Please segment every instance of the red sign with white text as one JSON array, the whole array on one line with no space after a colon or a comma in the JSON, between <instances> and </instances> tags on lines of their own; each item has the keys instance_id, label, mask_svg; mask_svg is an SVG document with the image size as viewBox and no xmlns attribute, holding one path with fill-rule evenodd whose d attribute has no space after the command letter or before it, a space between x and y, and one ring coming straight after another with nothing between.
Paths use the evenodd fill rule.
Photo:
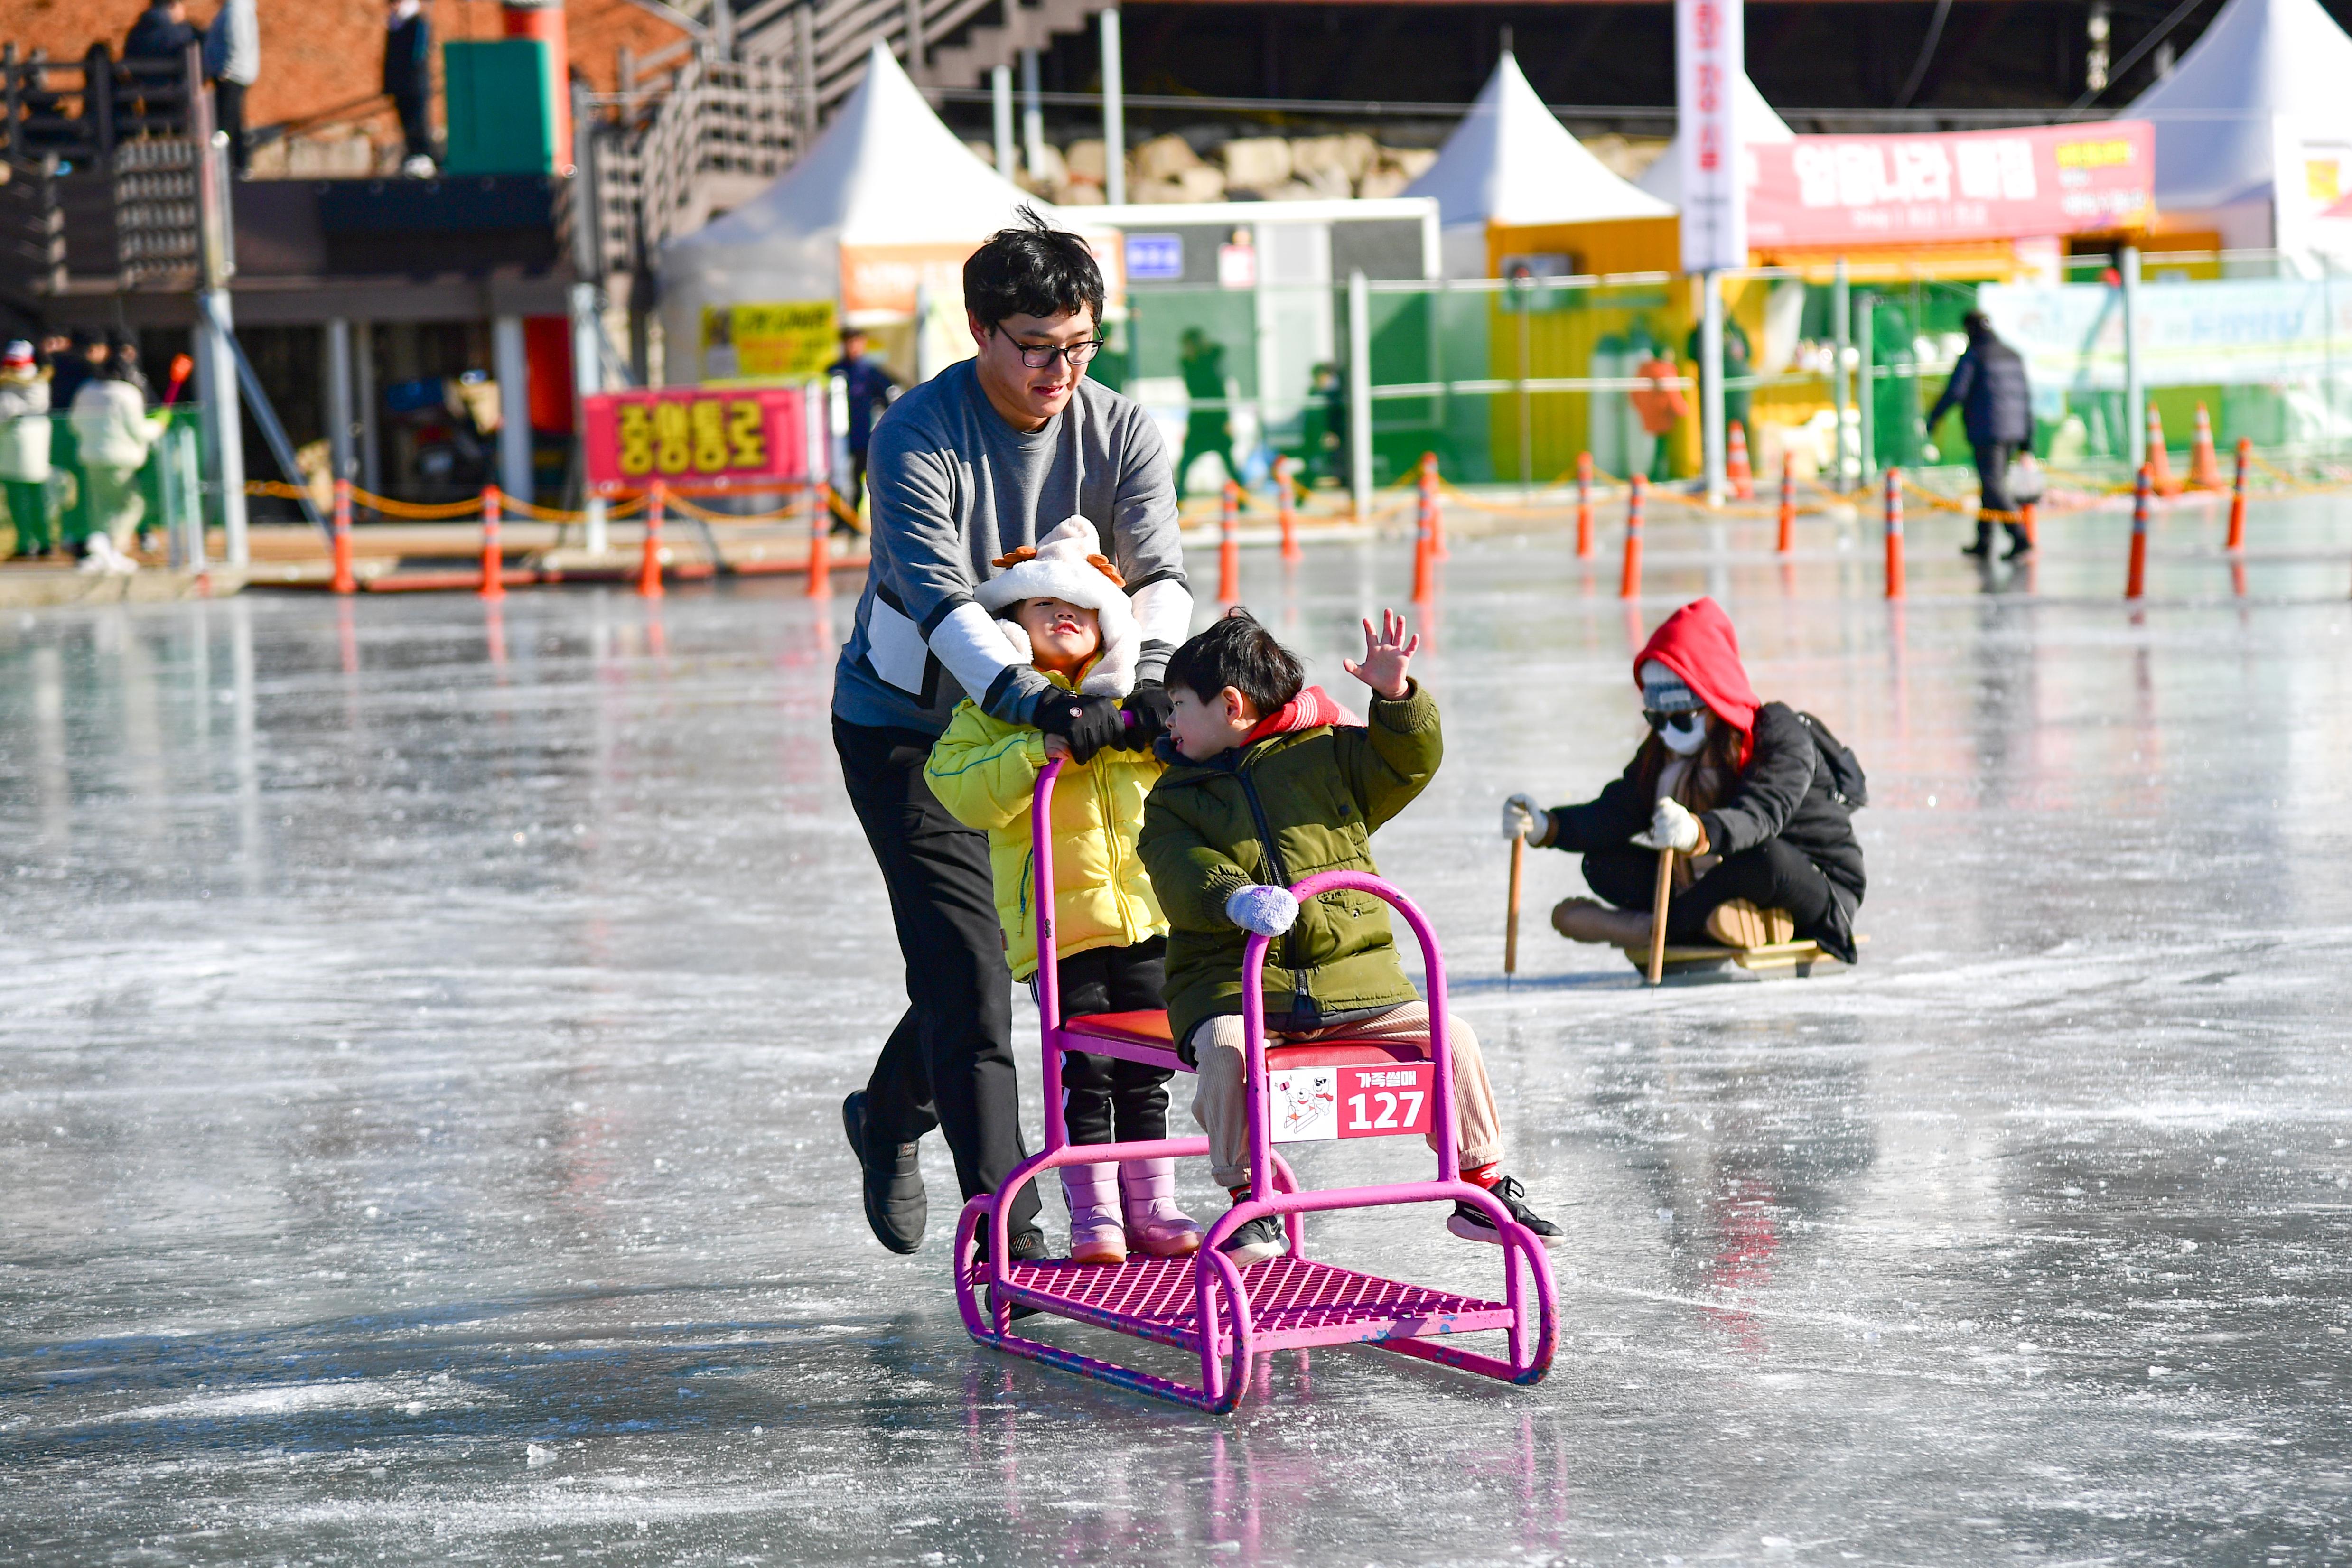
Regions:
<instances>
[{"instance_id":1,"label":"red sign with white text","mask_svg":"<svg viewBox=\"0 0 2352 1568\"><path fill-rule=\"evenodd\" d=\"M803 385L741 388L675 387L591 395L584 398L586 479L599 494L643 490L658 479L676 491L768 490L805 481L811 474L811 396Z\"/></svg>"},{"instance_id":2,"label":"red sign with white text","mask_svg":"<svg viewBox=\"0 0 2352 1568\"><path fill-rule=\"evenodd\" d=\"M2154 129L2146 121L2115 121L2080 125L1915 135L1801 136L1781 143L1749 143L1755 172L1748 195L1748 237L1752 247L1827 247L1940 240L1979 240L2053 236L2139 226L2153 217Z\"/></svg>"}]
</instances>

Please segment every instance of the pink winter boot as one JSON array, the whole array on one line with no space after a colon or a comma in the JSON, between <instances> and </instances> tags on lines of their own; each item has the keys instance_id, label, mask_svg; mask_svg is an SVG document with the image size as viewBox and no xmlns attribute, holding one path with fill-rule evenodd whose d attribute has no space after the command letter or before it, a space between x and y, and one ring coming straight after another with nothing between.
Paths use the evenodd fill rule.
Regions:
<instances>
[{"instance_id":1,"label":"pink winter boot","mask_svg":"<svg viewBox=\"0 0 2352 1568\"><path fill-rule=\"evenodd\" d=\"M1069 1164L1060 1168L1070 1216L1070 1260L1078 1264L1123 1264L1128 1255L1120 1209L1115 1194L1115 1163Z\"/></svg>"},{"instance_id":2,"label":"pink winter boot","mask_svg":"<svg viewBox=\"0 0 2352 1568\"><path fill-rule=\"evenodd\" d=\"M1174 1197L1174 1163L1171 1158L1123 1162L1118 1169L1128 1245L1144 1255L1159 1258L1181 1258L1197 1252L1202 1236L1201 1227L1177 1206Z\"/></svg>"}]
</instances>

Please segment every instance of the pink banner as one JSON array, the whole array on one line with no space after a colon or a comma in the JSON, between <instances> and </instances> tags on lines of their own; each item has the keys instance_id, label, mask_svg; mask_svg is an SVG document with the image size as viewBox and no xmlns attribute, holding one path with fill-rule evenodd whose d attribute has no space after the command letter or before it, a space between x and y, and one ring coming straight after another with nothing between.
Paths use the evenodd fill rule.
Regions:
<instances>
[{"instance_id":1,"label":"pink banner","mask_svg":"<svg viewBox=\"0 0 2352 1568\"><path fill-rule=\"evenodd\" d=\"M2062 235L2137 226L2153 217L2154 129L2147 121L2116 121L2082 125L1914 135L1801 136L1789 142L1749 144L1755 174L1748 194L1750 245L1819 247L1939 240L1986 240Z\"/></svg>"},{"instance_id":2,"label":"pink banner","mask_svg":"<svg viewBox=\"0 0 2352 1568\"><path fill-rule=\"evenodd\" d=\"M657 479L681 493L782 488L809 479L810 396L803 385L721 390L690 386L590 395L584 398L587 482L599 495L644 490Z\"/></svg>"}]
</instances>

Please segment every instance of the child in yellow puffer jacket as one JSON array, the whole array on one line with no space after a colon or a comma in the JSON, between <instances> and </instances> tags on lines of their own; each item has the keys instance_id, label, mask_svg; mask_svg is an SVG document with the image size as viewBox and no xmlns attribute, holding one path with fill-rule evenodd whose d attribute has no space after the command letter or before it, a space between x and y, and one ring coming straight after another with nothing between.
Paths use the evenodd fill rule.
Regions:
<instances>
[{"instance_id":1,"label":"child in yellow puffer jacket","mask_svg":"<svg viewBox=\"0 0 2352 1568\"><path fill-rule=\"evenodd\" d=\"M988 833L995 897L1013 975L1036 987L1037 906L1029 813L1037 778L1050 758L1063 760L1051 808L1056 963L1063 1017L1160 1008L1168 926L1136 848L1146 798L1163 768L1150 750L1103 750L1081 761L1060 737L992 718L969 700L959 705L926 763L926 780L942 805L962 824ZM1073 516L1039 541L994 563L1003 570L976 592L1020 655L1060 688L1124 698L1132 688L1140 637L1117 571L1102 555L1093 524ZM1181 1257L1197 1250L1202 1231L1175 1204L1172 1159L1061 1166L1071 1221L1071 1259L1082 1263L1123 1263L1129 1247L1154 1257ZM1064 1113L1073 1144L1165 1139L1170 1071L1118 1058L1072 1052L1064 1058Z\"/></svg>"}]
</instances>

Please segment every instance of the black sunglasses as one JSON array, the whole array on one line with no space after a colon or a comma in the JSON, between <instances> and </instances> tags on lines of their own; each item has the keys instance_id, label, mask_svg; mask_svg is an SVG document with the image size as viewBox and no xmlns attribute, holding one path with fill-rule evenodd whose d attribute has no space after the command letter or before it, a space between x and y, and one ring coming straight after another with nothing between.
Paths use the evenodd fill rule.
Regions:
<instances>
[{"instance_id":1,"label":"black sunglasses","mask_svg":"<svg viewBox=\"0 0 2352 1568\"><path fill-rule=\"evenodd\" d=\"M1679 710L1670 713L1654 710L1644 710L1643 718L1652 731L1660 731L1671 726L1679 731L1687 731L1696 726L1702 714L1702 710Z\"/></svg>"}]
</instances>

